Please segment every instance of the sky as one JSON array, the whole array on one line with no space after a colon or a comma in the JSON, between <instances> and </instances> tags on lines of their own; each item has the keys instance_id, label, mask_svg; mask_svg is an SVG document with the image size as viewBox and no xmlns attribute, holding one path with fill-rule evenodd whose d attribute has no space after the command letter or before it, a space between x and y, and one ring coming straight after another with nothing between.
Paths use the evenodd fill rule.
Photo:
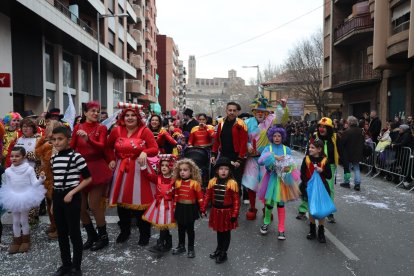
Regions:
<instances>
[{"instance_id":1,"label":"sky","mask_svg":"<svg viewBox=\"0 0 414 276\"><path fill-rule=\"evenodd\" d=\"M261 71L269 62L275 65L282 64L287 57L290 49L301 40L306 38L323 27L323 0L290 0L286 1L276 0L203 0L156 0L157 14L156 22L160 34L166 35L173 38L179 49L180 58L188 69L188 55L195 55L197 64L196 71L197 78L227 77L228 70L233 69L237 71L237 75L243 78L247 83L252 79L256 79L257 73L256 68L242 68L242 66L259 65Z\"/></svg>"}]
</instances>

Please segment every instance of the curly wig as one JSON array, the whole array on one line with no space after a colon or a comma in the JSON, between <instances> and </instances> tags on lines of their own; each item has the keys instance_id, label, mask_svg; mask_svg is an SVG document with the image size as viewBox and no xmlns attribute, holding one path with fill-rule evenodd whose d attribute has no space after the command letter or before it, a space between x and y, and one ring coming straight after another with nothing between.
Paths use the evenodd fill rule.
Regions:
<instances>
[{"instance_id":1,"label":"curly wig","mask_svg":"<svg viewBox=\"0 0 414 276\"><path fill-rule=\"evenodd\" d=\"M180 166L184 164L186 164L189 166L190 170L190 179L194 180L201 184L202 182L202 180L199 167L197 166L193 160L186 158L184 158L175 163L173 171L173 178L177 180L181 180L182 179L180 175Z\"/></svg>"},{"instance_id":2,"label":"curly wig","mask_svg":"<svg viewBox=\"0 0 414 276\"><path fill-rule=\"evenodd\" d=\"M272 143L273 143L273 136L275 133L279 133L282 137L282 142L286 140L287 136L285 129L281 127L277 126L272 126L274 127L269 128L267 132L267 136L269 141Z\"/></svg>"},{"instance_id":3,"label":"curly wig","mask_svg":"<svg viewBox=\"0 0 414 276\"><path fill-rule=\"evenodd\" d=\"M13 119L17 119L22 120L22 118L20 114L16 112L11 112L7 114L6 114L4 118L3 119L4 124L6 125L10 125L10 123L12 120Z\"/></svg>"}]
</instances>

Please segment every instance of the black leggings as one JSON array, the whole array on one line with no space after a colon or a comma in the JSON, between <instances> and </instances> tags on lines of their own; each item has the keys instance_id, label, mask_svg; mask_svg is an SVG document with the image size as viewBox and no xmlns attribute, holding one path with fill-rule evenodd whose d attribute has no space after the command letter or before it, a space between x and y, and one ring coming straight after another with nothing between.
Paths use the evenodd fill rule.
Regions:
<instances>
[{"instance_id":1,"label":"black leggings","mask_svg":"<svg viewBox=\"0 0 414 276\"><path fill-rule=\"evenodd\" d=\"M231 236L231 231L229 230L230 231L221 232L217 232L217 241L218 245L217 248L220 252L221 251L227 252L228 249L230 244Z\"/></svg>"},{"instance_id":2,"label":"black leggings","mask_svg":"<svg viewBox=\"0 0 414 276\"><path fill-rule=\"evenodd\" d=\"M118 215L120 220L119 223L121 230L128 231L130 231L131 225L131 215L135 216L137 221L137 225L139 229L140 235L140 240L149 240L151 235L151 224L148 222L142 219L142 215L144 214L145 210L133 210L117 206Z\"/></svg>"},{"instance_id":3,"label":"black leggings","mask_svg":"<svg viewBox=\"0 0 414 276\"><path fill-rule=\"evenodd\" d=\"M194 221L191 222L186 224L178 224L178 225L179 245L185 245L185 233L187 233L188 239L188 248L194 248L195 233L194 228Z\"/></svg>"}]
</instances>

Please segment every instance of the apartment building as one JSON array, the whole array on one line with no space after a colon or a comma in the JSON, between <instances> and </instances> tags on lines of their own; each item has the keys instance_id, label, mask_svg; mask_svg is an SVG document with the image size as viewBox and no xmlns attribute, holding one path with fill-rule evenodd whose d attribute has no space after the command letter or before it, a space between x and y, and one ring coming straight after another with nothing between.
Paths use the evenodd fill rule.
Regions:
<instances>
[{"instance_id":1,"label":"apartment building","mask_svg":"<svg viewBox=\"0 0 414 276\"><path fill-rule=\"evenodd\" d=\"M158 82L160 92L159 95L158 100L161 106L162 111L170 111L173 109L177 109L179 104L179 59L179 51L177 46L172 38L165 35L157 35L157 58L159 79Z\"/></svg>"},{"instance_id":2,"label":"apartment building","mask_svg":"<svg viewBox=\"0 0 414 276\"><path fill-rule=\"evenodd\" d=\"M361 117L363 112L377 110L382 121L394 118L394 116L405 116L413 113L413 75L412 60L414 53L414 27L409 19L414 4L409 0L371 0L367 1L345 0L337 0L333 1L324 1L324 71L323 90L343 94L343 114Z\"/></svg>"},{"instance_id":3,"label":"apartment building","mask_svg":"<svg viewBox=\"0 0 414 276\"><path fill-rule=\"evenodd\" d=\"M183 61L179 59L179 83L178 90L179 88L178 97L178 106L177 104L178 111L184 112L186 108L187 103L186 103L187 83L186 76L187 78L187 71Z\"/></svg>"},{"instance_id":4,"label":"apartment building","mask_svg":"<svg viewBox=\"0 0 414 276\"><path fill-rule=\"evenodd\" d=\"M122 0L70 0L3 0L0 9L0 75L8 79L7 85L0 85L0 116L11 110L19 111L30 110L38 114L46 110L49 101L48 108L57 107L64 111L68 105L69 92L79 114L81 110L81 104L92 99L100 101L104 109L111 113L118 102L125 99L125 78L136 78L136 70L128 61L129 52L137 49L137 44L128 31L128 24L135 23L137 17L134 10L128 1Z\"/></svg>"}]
</instances>

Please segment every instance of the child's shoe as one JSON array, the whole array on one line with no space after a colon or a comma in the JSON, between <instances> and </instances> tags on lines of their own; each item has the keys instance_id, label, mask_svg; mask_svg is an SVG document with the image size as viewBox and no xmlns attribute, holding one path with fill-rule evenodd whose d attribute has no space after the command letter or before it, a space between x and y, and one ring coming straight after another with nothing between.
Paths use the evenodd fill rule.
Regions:
<instances>
[{"instance_id":1,"label":"child's shoe","mask_svg":"<svg viewBox=\"0 0 414 276\"><path fill-rule=\"evenodd\" d=\"M11 254L15 254L19 252L19 249L22 242L22 237L13 237L13 241L9 248L8 253Z\"/></svg>"},{"instance_id":2,"label":"child's shoe","mask_svg":"<svg viewBox=\"0 0 414 276\"><path fill-rule=\"evenodd\" d=\"M278 232L278 240L286 240L285 232Z\"/></svg>"},{"instance_id":3,"label":"child's shoe","mask_svg":"<svg viewBox=\"0 0 414 276\"><path fill-rule=\"evenodd\" d=\"M218 256L216 258L216 263L219 264L223 263L223 262L227 261L227 253L224 251L220 251Z\"/></svg>"},{"instance_id":4,"label":"child's shoe","mask_svg":"<svg viewBox=\"0 0 414 276\"><path fill-rule=\"evenodd\" d=\"M307 219L306 214L307 213L301 212L300 211L296 217L296 219L301 220L306 220Z\"/></svg>"},{"instance_id":5,"label":"child's shoe","mask_svg":"<svg viewBox=\"0 0 414 276\"><path fill-rule=\"evenodd\" d=\"M30 235L22 235L22 242L19 248L19 253L24 253L29 251L31 243L30 245Z\"/></svg>"},{"instance_id":6,"label":"child's shoe","mask_svg":"<svg viewBox=\"0 0 414 276\"><path fill-rule=\"evenodd\" d=\"M321 243L326 243L326 239L324 233L324 227L323 225L319 225L318 228L318 241Z\"/></svg>"},{"instance_id":7,"label":"child's shoe","mask_svg":"<svg viewBox=\"0 0 414 276\"><path fill-rule=\"evenodd\" d=\"M180 243L177 247L172 250L172 254L175 255L176 255L186 252L185 246L181 244Z\"/></svg>"},{"instance_id":8,"label":"child's shoe","mask_svg":"<svg viewBox=\"0 0 414 276\"><path fill-rule=\"evenodd\" d=\"M266 235L268 232L269 224L263 224L260 229L261 234Z\"/></svg>"},{"instance_id":9,"label":"child's shoe","mask_svg":"<svg viewBox=\"0 0 414 276\"><path fill-rule=\"evenodd\" d=\"M84 227L86 231L87 235L87 240L83 245L83 250L87 250L90 249L97 240L98 239L98 235L92 223L88 224L85 224Z\"/></svg>"},{"instance_id":10,"label":"child's shoe","mask_svg":"<svg viewBox=\"0 0 414 276\"><path fill-rule=\"evenodd\" d=\"M172 246L172 236L170 233L166 238L166 239L167 240L163 241L162 252L167 252L171 250Z\"/></svg>"},{"instance_id":11,"label":"child's shoe","mask_svg":"<svg viewBox=\"0 0 414 276\"><path fill-rule=\"evenodd\" d=\"M56 272L51 275L55 276L63 276L68 275L71 271L71 266L62 266L64 265L60 266Z\"/></svg>"},{"instance_id":12,"label":"child's shoe","mask_svg":"<svg viewBox=\"0 0 414 276\"><path fill-rule=\"evenodd\" d=\"M81 276L82 274L82 272L80 268L75 268L73 267L70 271L69 276Z\"/></svg>"},{"instance_id":13,"label":"child's shoe","mask_svg":"<svg viewBox=\"0 0 414 276\"><path fill-rule=\"evenodd\" d=\"M336 221L333 214L329 214L331 215L328 215L327 219L329 223L336 223Z\"/></svg>"},{"instance_id":14,"label":"child's shoe","mask_svg":"<svg viewBox=\"0 0 414 276\"><path fill-rule=\"evenodd\" d=\"M195 256L195 254L194 247L189 247L188 250L187 257L190 258L194 258Z\"/></svg>"},{"instance_id":15,"label":"child's shoe","mask_svg":"<svg viewBox=\"0 0 414 276\"><path fill-rule=\"evenodd\" d=\"M310 223L310 230L306 237L307 239L312 240L316 238L316 224L312 223Z\"/></svg>"},{"instance_id":16,"label":"child's shoe","mask_svg":"<svg viewBox=\"0 0 414 276\"><path fill-rule=\"evenodd\" d=\"M246 214L246 219L249 220L254 220L256 219L257 209L255 208L249 208L248 212Z\"/></svg>"},{"instance_id":17,"label":"child's shoe","mask_svg":"<svg viewBox=\"0 0 414 276\"><path fill-rule=\"evenodd\" d=\"M217 257L220 253L220 251L218 247L217 247L215 251L209 254L209 257L212 259L216 259Z\"/></svg>"}]
</instances>

